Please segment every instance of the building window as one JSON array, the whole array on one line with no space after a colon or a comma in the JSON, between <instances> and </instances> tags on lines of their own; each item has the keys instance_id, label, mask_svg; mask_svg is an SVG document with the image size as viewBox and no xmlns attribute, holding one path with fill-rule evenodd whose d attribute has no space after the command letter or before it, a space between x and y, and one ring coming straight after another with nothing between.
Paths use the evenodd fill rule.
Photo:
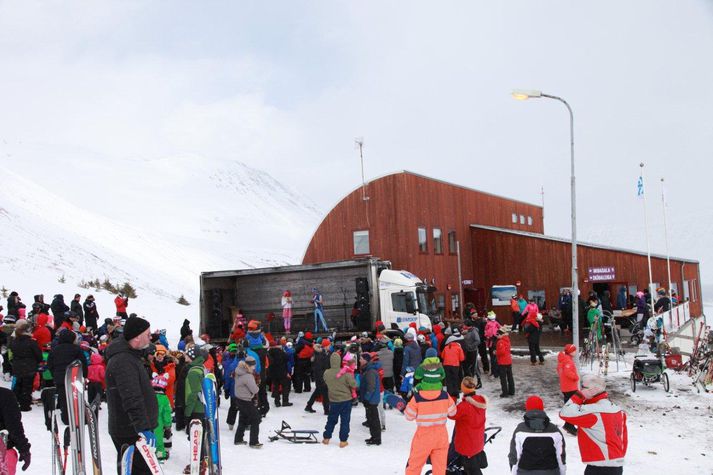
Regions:
<instances>
[{"instance_id":1,"label":"building window","mask_svg":"<svg viewBox=\"0 0 713 475\"><path fill-rule=\"evenodd\" d=\"M448 239L449 253L452 254L456 254L457 252L456 236L456 232L454 231L449 231L448 235Z\"/></svg>"},{"instance_id":2,"label":"building window","mask_svg":"<svg viewBox=\"0 0 713 475\"><path fill-rule=\"evenodd\" d=\"M433 232L434 252L437 254L442 254L443 251L442 246L442 230L439 228L433 228Z\"/></svg>"},{"instance_id":3,"label":"building window","mask_svg":"<svg viewBox=\"0 0 713 475\"><path fill-rule=\"evenodd\" d=\"M520 215L520 224L524 225L525 223L525 217L524 215Z\"/></svg>"},{"instance_id":4,"label":"building window","mask_svg":"<svg viewBox=\"0 0 713 475\"><path fill-rule=\"evenodd\" d=\"M689 282L691 282L691 286L692 302L696 302L698 300L697 297L697 279L693 279Z\"/></svg>"},{"instance_id":5,"label":"building window","mask_svg":"<svg viewBox=\"0 0 713 475\"><path fill-rule=\"evenodd\" d=\"M533 225L533 221L532 216L528 216L527 219L527 223L530 227L531 226Z\"/></svg>"},{"instance_id":6,"label":"building window","mask_svg":"<svg viewBox=\"0 0 713 475\"><path fill-rule=\"evenodd\" d=\"M428 251L427 244L427 232L426 227L419 227L418 230L418 237L419 251L423 253L427 252Z\"/></svg>"},{"instance_id":7,"label":"building window","mask_svg":"<svg viewBox=\"0 0 713 475\"><path fill-rule=\"evenodd\" d=\"M354 255L364 255L370 253L369 240L369 230L363 230L361 231L353 231L353 237Z\"/></svg>"},{"instance_id":8,"label":"building window","mask_svg":"<svg viewBox=\"0 0 713 475\"><path fill-rule=\"evenodd\" d=\"M518 220L518 215L516 213L512 213L512 222L513 224L517 224Z\"/></svg>"},{"instance_id":9,"label":"building window","mask_svg":"<svg viewBox=\"0 0 713 475\"><path fill-rule=\"evenodd\" d=\"M455 292L451 292L451 314L454 316L459 315L460 311L459 298L459 293Z\"/></svg>"}]
</instances>

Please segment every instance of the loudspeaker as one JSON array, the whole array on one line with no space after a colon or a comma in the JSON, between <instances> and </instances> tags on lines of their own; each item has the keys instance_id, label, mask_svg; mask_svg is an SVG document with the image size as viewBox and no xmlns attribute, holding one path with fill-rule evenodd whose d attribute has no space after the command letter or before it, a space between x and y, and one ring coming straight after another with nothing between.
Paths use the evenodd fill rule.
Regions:
<instances>
[{"instance_id":1,"label":"loudspeaker","mask_svg":"<svg viewBox=\"0 0 713 475\"><path fill-rule=\"evenodd\" d=\"M368 282L367 278L361 277L355 279L356 283L356 292L357 296L363 296L368 298L369 290Z\"/></svg>"}]
</instances>

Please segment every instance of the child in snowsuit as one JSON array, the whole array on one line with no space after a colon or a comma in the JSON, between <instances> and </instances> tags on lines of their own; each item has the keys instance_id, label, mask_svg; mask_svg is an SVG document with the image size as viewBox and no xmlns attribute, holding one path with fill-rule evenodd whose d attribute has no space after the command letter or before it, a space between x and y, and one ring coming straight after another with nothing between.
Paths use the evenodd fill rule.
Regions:
<instances>
[{"instance_id":1,"label":"child in snowsuit","mask_svg":"<svg viewBox=\"0 0 713 475\"><path fill-rule=\"evenodd\" d=\"M160 375L153 373L152 385L154 389L158 405L158 424L153 431L156 439L156 455L159 460L166 460L169 455L164 444L164 435L169 440L171 437L171 422L172 424L171 408L169 400L165 393L169 380L168 374L164 373Z\"/></svg>"},{"instance_id":2,"label":"child in snowsuit","mask_svg":"<svg viewBox=\"0 0 713 475\"><path fill-rule=\"evenodd\" d=\"M93 353L90 358L90 364L88 368L87 381L88 379L88 399L90 403L94 401L98 394L102 400L104 399L105 381L105 366L103 357L97 353Z\"/></svg>"},{"instance_id":3,"label":"child in snowsuit","mask_svg":"<svg viewBox=\"0 0 713 475\"><path fill-rule=\"evenodd\" d=\"M453 401L442 388L437 390L425 389L415 393L403 413L407 420L416 421L417 429L412 440L410 453L405 475L420 475L423 467L429 457L432 465L434 474L445 474L446 470L449 439L446 427L447 417L452 417L456 415L456 407Z\"/></svg>"},{"instance_id":4,"label":"child in snowsuit","mask_svg":"<svg viewBox=\"0 0 713 475\"><path fill-rule=\"evenodd\" d=\"M336 375L337 380L346 374L350 374L353 378L356 370L356 359L352 352L346 352L342 360L342 367ZM357 392L356 388L351 388L352 401L357 399Z\"/></svg>"},{"instance_id":5,"label":"child in snowsuit","mask_svg":"<svg viewBox=\"0 0 713 475\"><path fill-rule=\"evenodd\" d=\"M399 390L400 395L405 399L409 399L412 395L413 388L414 384L414 368L408 367L404 376L401 384Z\"/></svg>"},{"instance_id":6,"label":"child in snowsuit","mask_svg":"<svg viewBox=\"0 0 713 475\"><path fill-rule=\"evenodd\" d=\"M416 387L418 391L427 390L433 390L440 391L443 386L443 382L446 377L445 371L440 361L434 348L429 348L426 352L424 360L415 371L414 377L417 382Z\"/></svg>"}]
</instances>

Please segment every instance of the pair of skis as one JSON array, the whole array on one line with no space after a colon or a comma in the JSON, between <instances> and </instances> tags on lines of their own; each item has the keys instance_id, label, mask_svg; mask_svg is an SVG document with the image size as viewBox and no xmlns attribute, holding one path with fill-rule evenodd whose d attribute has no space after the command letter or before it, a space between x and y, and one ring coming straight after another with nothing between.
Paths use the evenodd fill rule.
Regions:
<instances>
[{"instance_id":1,"label":"pair of skis","mask_svg":"<svg viewBox=\"0 0 713 475\"><path fill-rule=\"evenodd\" d=\"M122 475L132 475L134 457L137 451L141 456L148 467L152 475L163 475L163 471L155 452L155 448L149 445L143 436L142 436L132 445L126 444L122 446L121 471Z\"/></svg>"},{"instance_id":2,"label":"pair of skis","mask_svg":"<svg viewBox=\"0 0 713 475\"><path fill-rule=\"evenodd\" d=\"M205 406L205 417L207 430L204 432L202 420L194 419L189 423L190 457L190 475L201 475L201 469L205 467L210 475L222 475L221 455L219 433L219 418L217 404L217 395L215 375L206 371L202 384L202 399ZM204 444L206 454L204 461L201 456Z\"/></svg>"}]
</instances>

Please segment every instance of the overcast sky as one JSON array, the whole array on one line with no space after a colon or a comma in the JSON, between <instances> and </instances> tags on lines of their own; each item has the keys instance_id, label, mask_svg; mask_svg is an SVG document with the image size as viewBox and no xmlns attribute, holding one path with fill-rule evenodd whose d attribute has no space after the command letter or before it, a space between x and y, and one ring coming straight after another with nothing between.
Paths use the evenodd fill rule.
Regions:
<instances>
[{"instance_id":1,"label":"overcast sky","mask_svg":"<svg viewBox=\"0 0 713 475\"><path fill-rule=\"evenodd\" d=\"M264 170L305 193L326 211L361 180L354 137L364 137L367 178L405 169L529 202L540 203L540 188L545 187L546 233L569 237L569 120L564 106L552 100L514 101L509 94L513 88L539 89L566 98L574 110L580 228L582 235L606 225L634 230L642 226L641 201L635 198L639 164L645 161L650 187L652 226L661 221L659 177L666 176L670 214L680 217L698 217L711 227L713 216L710 193L713 152L713 1L700 0L562 1L452 2L307 1L0 2L0 139L73 147L109 161L111 157L168 157L185 154L221 159L237 159ZM674 251L697 259L696 253L674 241ZM701 235L699 241L710 242L711 235ZM636 246L645 250L643 236ZM661 239L652 244L660 251Z\"/></svg>"}]
</instances>

